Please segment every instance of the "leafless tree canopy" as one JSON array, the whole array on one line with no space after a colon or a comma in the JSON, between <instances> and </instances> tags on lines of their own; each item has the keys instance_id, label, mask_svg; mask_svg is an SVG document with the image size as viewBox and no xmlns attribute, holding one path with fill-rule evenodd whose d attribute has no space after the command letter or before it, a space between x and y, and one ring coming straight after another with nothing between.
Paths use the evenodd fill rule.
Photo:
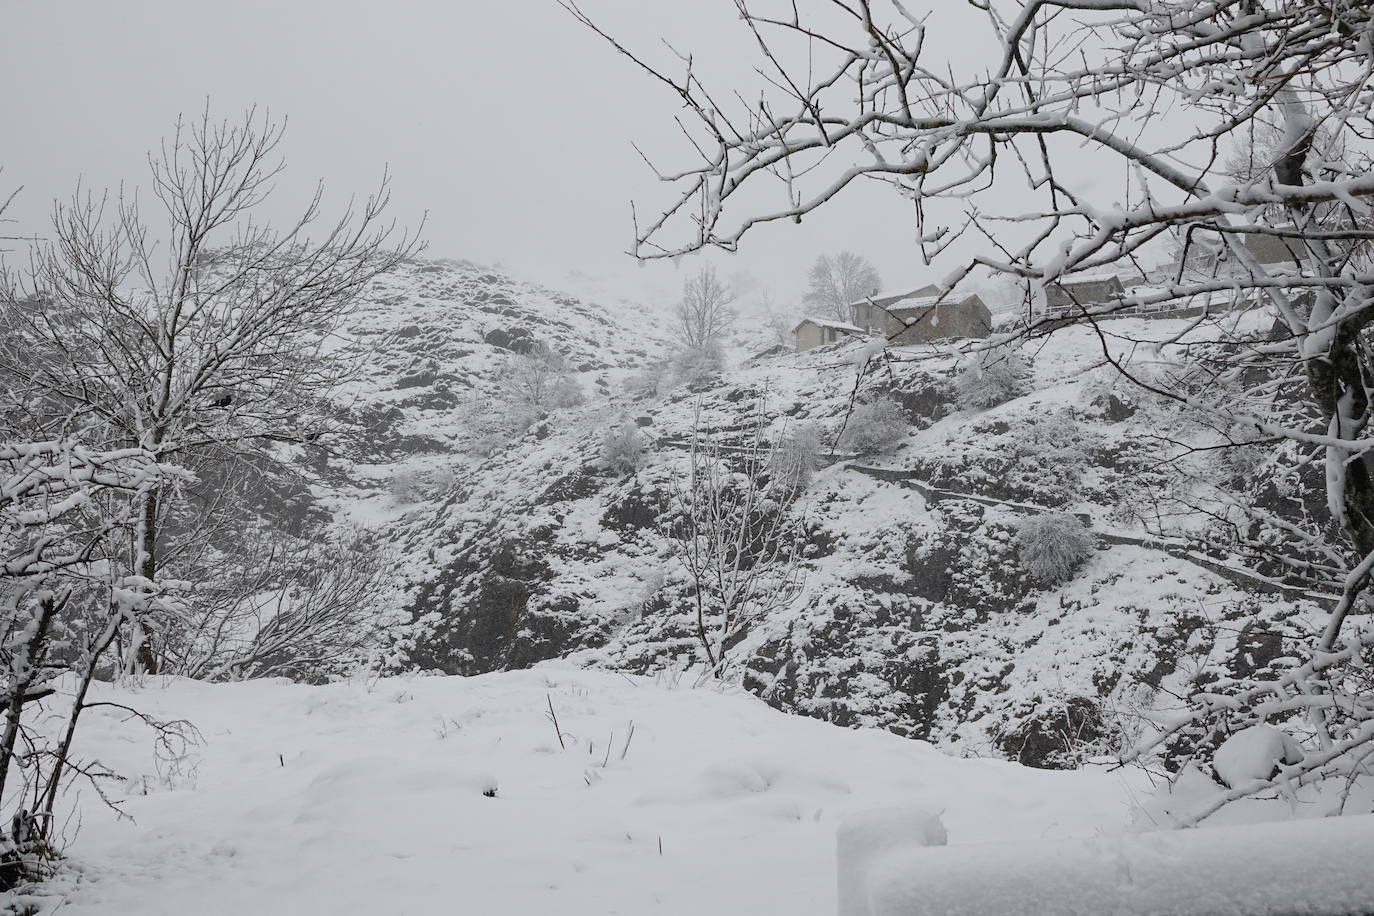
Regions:
<instances>
[{"instance_id":1,"label":"leafless tree canopy","mask_svg":"<svg viewBox=\"0 0 1374 916\"><path fill-rule=\"evenodd\" d=\"M741 445L729 446L701 430L700 422L695 423L686 474L674 483L667 532L675 556L688 577L692 592L696 633L710 677L725 675L731 650L759 620L787 605L797 594L801 584L800 559L805 530L791 504L805 485L806 475L797 461L788 462L766 437L761 413Z\"/></svg>"},{"instance_id":2,"label":"leafless tree canopy","mask_svg":"<svg viewBox=\"0 0 1374 916\"><path fill-rule=\"evenodd\" d=\"M808 273L808 289L802 298L812 313L821 317L829 317L846 323L852 320L850 305L880 291L881 281L877 270L866 258L849 251L841 251L837 255L819 255Z\"/></svg>"},{"instance_id":3,"label":"leafless tree canopy","mask_svg":"<svg viewBox=\"0 0 1374 916\"><path fill-rule=\"evenodd\" d=\"M736 314L732 307L735 297L733 290L717 277L714 267L707 265L684 283L683 295L676 309L678 330L682 344L688 349L697 350L719 341L734 323Z\"/></svg>"},{"instance_id":4,"label":"leafless tree canopy","mask_svg":"<svg viewBox=\"0 0 1374 916\"><path fill-rule=\"evenodd\" d=\"M323 188L284 230L254 218L284 166L277 156L285 125L252 109L239 122L214 121L207 112L195 120L178 122L174 133L150 159L152 205L124 192L97 197L81 190L53 210L52 242L37 247L26 277L7 276L0 304L8 333L0 342L0 377L59 424L78 415L124 447L188 461L207 448L262 454L274 442L313 443L323 431L318 399L349 373L349 366L330 355L330 339L364 285L408 256L418 247L411 237L382 221L388 197L385 176L376 192L332 221L323 220ZM151 591L167 576L160 557L167 545L162 532L173 490L153 486L140 494L140 515L129 544L128 565ZM131 644L143 668L156 669L159 660L150 636L135 633Z\"/></svg>"}]
</instances>

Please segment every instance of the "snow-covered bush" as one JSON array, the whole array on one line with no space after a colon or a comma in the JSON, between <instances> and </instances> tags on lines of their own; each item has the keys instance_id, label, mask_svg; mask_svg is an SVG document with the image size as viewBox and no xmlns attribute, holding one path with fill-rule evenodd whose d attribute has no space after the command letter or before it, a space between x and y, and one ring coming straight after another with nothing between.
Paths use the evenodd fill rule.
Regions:
<instances>
[{"instance_id":1,"label":"snow-covered bush","mask_svg":"<svg viewBox=\"0 0 1374 916\"><path fill-rule=\"evenodd\" d=\"M792 491L799 492L808 486L813 475L821 466L821 458L824 448L821 433L814 423L799 424L788 432L775 446L770 457L769 474Z\"/></svg>"},{"instance_id":2,"label":"snow-covered bush","mask_svg":"<svg viewBox=\"0 0 1374 916\"><path fill-rule=\"evenodd\" d=\"M669 366L673 384L692 386L714 379L724 367L724 353L718 340L711 340L698 347L681 349L674 353Z\"/></svg>"},{"instance_id":3,"label":"snow-covered bush","mask_svg":"<svg viewBox=\"0 0 1374 916\"><path fill-rule=\"evenodd\" d=\"M456 483L456 477L452 468L443 467L426 471L412 468L399 469L388 482L388 491L393 498L402 503L417 503L444 497Z\"/></svg>"},{"instance_id":4,"label":"snow-covered bush","mask_svg":"<svg viewBox=\"0 0 1374 916\"><path fill-rule=\"evenodd\" d=\"M584 394L564 357L541 342L527 353L515 355L501 376L501 392L505 400L516 409L522 408L537 419L547 415L550 411L576 406L584 400Z\"/></svg>"},{"instance_id":5,"label":"snow-covered bush","mask_svg":"<svg viewBox=\"0 0 1374 916\"><path fill-rule=\"evenodd\" d=\"M1036 493L1031 501L1052 505L1065 505L1079 499L1090 469L1088 451L1092 442L1090 430L1087 434L1067 412L1026 418L1020 422L1012 421L1005 440L1012 458L1012 476L1024 477L1027 487Z\"/></svg>"},{"instance_id":6,"label":"snow-covered bush","mask_svg":"<svg viewBox=\"0 0 1374 916\"><path fill-rule=\"evenodd\" d=\"M955 377L956 400L961 409L969 410L991 408L1028 393L1031 370L1030 362L1019 350L1004 346L981 351L962 364Z\"/></svg>"},{"instance_id":7,"label":"snow-covered bush","mask_svg":"<svg viewBox=\"0 0 1374 916\"><path fill-rule=\"evenodd\" d=\"M624 390L631 398L657 398L664 390L670 380L672 365L667 359L650 363L626 377L623 383Z\"/></svg>"},{"instance_id":8,"label":"snow-covered bush","mask_svg":"<svg viewBox=\"0 0 1374 916\"><path fill-rule=\"evenodd\" d=\"M610 470L618 474L628 474L637 470L643 460L644 448L643 436L633 421L625 421L619 425L608 429L603 436L601 450L601 462Z\"/></svg>"},{"instance_id":9,"label":"snow-covered bush","mask_svg":"<svg viewBox=\"0 0 1374 916\"><path fill-rule=\"evenodd\" d=\"M889 397L884 396L854 408L845 425L841 438L841 445L860 454L876 454L886 451L900 442L905 435L909 424L901 406Z\"/></svg>"},{"instance_id":10,"label":"snow-covered bush","mask_svg":"<svg viewBox=\"0 0 1374 916\"><path fill-rule=\"evenodd\" d=\"M1059 583L1068 579L1092 552L1093 542L1091 534L1076 516L1065 513L1045 513L1031 516L1019 524L1015 540L1021 564L1033 580L1044 585Z\"/></svg>"},{"instance_id":11,"label":"snow-covered bush","mask_svg":"<svg viewBox=\"0 0 1374 916\"><path fill-rule=\"evenodd\" d=\"M465 448L471 453L488 457L514 442L556 410L577 406L585 401L585 394L564 357L540 343L526 353L513 354L498 376L494 405L492 396L479 395L460 409L466 431Z\"/></svg>"}]
</instances>

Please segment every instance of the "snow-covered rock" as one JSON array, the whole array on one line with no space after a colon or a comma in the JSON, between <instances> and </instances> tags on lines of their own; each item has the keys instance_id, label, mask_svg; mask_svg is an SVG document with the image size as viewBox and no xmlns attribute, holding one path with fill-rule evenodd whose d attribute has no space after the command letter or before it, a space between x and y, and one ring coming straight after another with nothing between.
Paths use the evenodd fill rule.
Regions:
<instances>
[{"instance_id":1,"label":"snow-covered rock","mask_svg":"<svg viewBox=\"0 0 1374 916\"><path fill-rule=\"evenodd\" d=\"M1279 765L1300 763L1303 756L1302 748L1293 737L1274 727L1260 724L1244 728L1229 736L1215 751L1212 762L1218 776L1228 787L1235 788L1257 780L1268 780Z\"/></svg>"}]
</instances>

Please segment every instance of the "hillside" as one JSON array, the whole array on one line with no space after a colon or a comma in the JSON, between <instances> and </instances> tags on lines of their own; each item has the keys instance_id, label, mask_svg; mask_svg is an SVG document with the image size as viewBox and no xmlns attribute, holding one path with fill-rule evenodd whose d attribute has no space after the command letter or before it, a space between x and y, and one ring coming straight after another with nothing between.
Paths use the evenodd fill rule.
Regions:
<instances>
[{"instance_id":1,"label":"hillside","mask_svg":"<svg viewBox=\"0 0 1374 916\"><path fill-rule=\"evenodd\" d=\"M1139 712L1169 704L1191 684L1283 661L1285 640L1317 606L1302 588L1245 571L1249 559L1212 537L1207 514L1178 509L1205 498L1212 479L1243 489L1267 478L1262 455L1239 473L1207 455L1166 463L1157 430L1202 437L1206 426L1129 388L1103 367L1102 342L1084 329L1067 329L1037 344L1028 391L990 410L956 410L953 382L963 356L956 345L893 350L869 364L858 386L858 402L895 398L904 416L900 440L882 453L824 461L789 511L803 517L807 532L800 594L751 628L731 651L735 678L774 706L844 725L880 727L969 753L1062 768L1124 748L1140 734ZM389 370L411 379L419 359L438 362L434 378L370 398L393 404L401 431L431 430L429 444L403 460L425 468L461 461L462 477L409 507L372 497L404 551L410 626L398 637L399 657L426 670L465 674L520 668L553 658L636 673L683 672L701 661L688 585L664 535L665 498L683 478L693 427L738 443L761 413L773 439L810 427L827 446L848 412L860 369L876 351L857 341L793 355L773 351L688 383L659 385L657 392L624 382L655 359L643 344L655 319L633 310L575 312L603 331L603 349L587 349L588 327L570 319L563 343L596 394L576 408L553 411L526 434L484 456L458 456L445 348L463 351L464 391L485 391L492 368L511 355L481 340L495 328L512 324L511 304L480 299L482 278L435 287L447 295L480 297L467 325L430 317L455 313L435 296L407 327L425 327L426 353L393 343ZM1046 510L1074 513L1089 521L1096 550L1067 582L1043 585L1022 569L1014 542L1021 521ZM628 422L648 447L633 473L613 472L601 459L603 438ZM1178 322L1119 322L1133 337L1176 334ZM1141 523L1163 506L1169 511L1169 539ZM1280 502L1302 504L1303 483L1291 481ZM562 315L559 298L545 294L535 307ZM1167 371L1166 355L1139 362L1147 371Z\"/></svg>"}]
</instances>

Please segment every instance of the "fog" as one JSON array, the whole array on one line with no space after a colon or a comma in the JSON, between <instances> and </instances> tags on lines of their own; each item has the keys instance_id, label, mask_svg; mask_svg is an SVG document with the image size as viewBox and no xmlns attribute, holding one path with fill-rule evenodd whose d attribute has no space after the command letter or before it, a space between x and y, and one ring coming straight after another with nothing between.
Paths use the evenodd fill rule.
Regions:
<instances>
[{"instance_id":1,"label":"fog","mask_svg":"<svg viewBox=\"0 0 1374 916\"><path fill-rule=\"evenodd\" d=\"M244 0L233 5L135 0L123 3L59 2L6 5L2 50L8 91L0 95L7 140L0 150L0 190L23 187L11 210L10 235L41 234L53 200L77 188L135 187L147 179L146 154L172 129L178 114L196 115L208 104L213 115L233 119L255 104L289 120L284 151L288 164L269 212L281 220L300 209L319 178L325 180L327 213L375 187L385 168L392 174L393 216L412 227L424 217L428 254L494 264L547 283L601 276L650 298L672 298L686 264L637 267L626 253L632 239L631 199L646 213L672 199L631 144L636 143L664 168L688 165L693 155L676 122L680 100L550 0L364 3L359 0ZM853 190L801 225L777 224L750 233L739 255L707 254L727 276L749 275L781 303L796 301L815 255L844 248L862 253L877 265L888 288L930 282L945 273L919 264L913 206L877 182ZM628 45L666 66L675 60L669 47L694 54L695 67L718 85L757 93L754 45L728 0L584 0L583 10ZM944 46L958 52L958 32L946 32Z\"/></svg>"}]
</instances>

